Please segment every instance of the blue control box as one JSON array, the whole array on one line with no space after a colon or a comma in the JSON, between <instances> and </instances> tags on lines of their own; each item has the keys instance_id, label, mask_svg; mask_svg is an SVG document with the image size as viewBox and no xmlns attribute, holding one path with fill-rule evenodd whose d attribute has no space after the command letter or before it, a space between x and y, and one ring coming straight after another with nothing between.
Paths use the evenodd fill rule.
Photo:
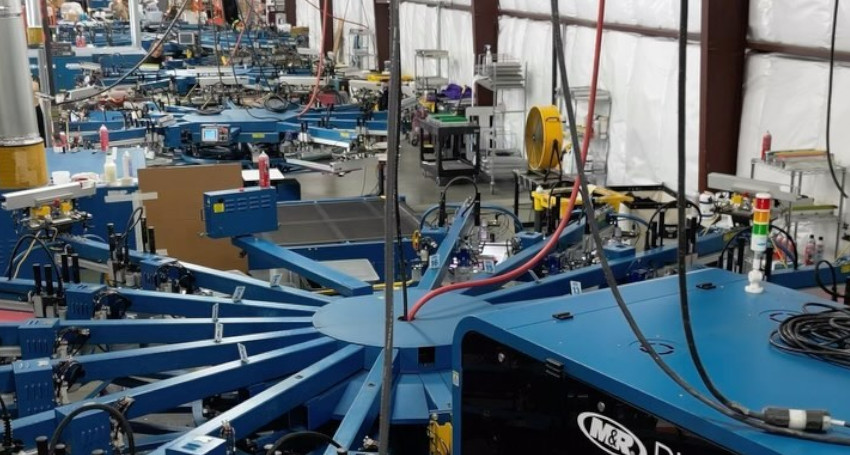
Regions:
<instances>
[{"instance_id":1,"label":"blue control box","mask_svg":"<svg viewBox=\"0 0 850 455\"><path fill-rule=\"evenodd\" d=\"M277 208L276 201L278 192L273 188L250 187L233 190L217 191L204 193L204 217L206 233L209 238L229 238L250 235L263 232L276 231L278 227Z\"/></svg>"}]
</instances>

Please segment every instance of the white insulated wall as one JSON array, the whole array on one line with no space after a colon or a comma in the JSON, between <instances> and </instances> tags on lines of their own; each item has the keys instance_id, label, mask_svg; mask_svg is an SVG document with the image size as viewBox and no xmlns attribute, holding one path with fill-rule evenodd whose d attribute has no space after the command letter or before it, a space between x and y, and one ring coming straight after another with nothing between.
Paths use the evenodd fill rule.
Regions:
<instances>
[{"instance_id":1,"label":"white insulated wall","mask_svg":"<svg viewBox=\"0 0 850 455\"><path fill-rule=\"evenodd\" d=\"M599 85L612 93L612 116L610 127L609 182L613 184L641 184L664 183L675 187L677 50L675 40L658 39L617 32L606 32L603 41L603 56ZM468 12L404 2L400 6L402 70L405 75L414 76L415 50L441 48L450 51L448 72L451 81L463 85L473 84L475 55L484 49L473 49L472 18ZM552 54L550 24L545 21L534 21L503 16L500 20L499 52L522 58L528 65L528 103L523 107L520 93L506 93L505 99L508 109L526 109L535 104L549 104L551 96ZM676 30L678 23L678 0L607 0L606 22L610 22ZM699 96L699 45L689 45L688 122L688 188L691 195L696 193ZM571 86L589 85L594 30L583 27L569 27L564 37ZM370 0L334 0L335 15L361 19L374 25L374 12L363 6ZM560 0L561 14L587 19L596 19L596 0ZM321 14L302 0L298 0L298 24L311 26L312 47L318 47ZM549 0L500 0L501 9L549 14ZM693 32L700 30L700 1L692 1L689 28ZM521 118L515 115L509 118L515 137L522 141ZM469 4L469 0L454 0L456 4ZM309 0L317 5L322 0Z\"/></svg>"},{"instance_id":2,"label":"white insulated wall","mask_svg":"<svg viewBox=\"0 0 850 455\"><path fill-rule=\"evenodd\" d=\"M472 17L469 12L404 2L400 8L402 70L403 74L411 77L415 75L415 50L420 49L440 49L449 51L449 59L447 72L450 80L458 85L471 85L473 80L475 56L476 52L473 48ZM469 0L453 2L457 4L469 4Z\"/></svg>"},{"instance_id":3,"label":"white insulated wall","mask_svg":"<svg viewBox=\"0 0 850 455\"><path fill-rule=\"evenodd\" d=\"M377 52L375 38L376 34L374 15L374 0L334 0L334 15L344 20L344 22L334 21L334 36L338 37L341 26L342 35L337 40L337 44L340 50L338 61L348 64L352 46L352 37L349 32L353 29L368 29L371 33L368 45L370 52L373 56L370 62L377 68ZM380 31L380 33L388 33L388 31Z\"/></svg>"},{"instance_id":4,"label":"white insulated wall","mask_svg":"<svg viewBox=\"0 0 850 455\"><path fill-rule=\"evenodd\" d=\"M799 59L777 55L751 53L747 58L745 75L744 98L738 154L738 175L749 177L751 160L759 156L762 137L767 130L771 131L773 149L826 149L825 123L828 77L828 66L826 62ZM750 39L813 47L829 48L833 0L752 0L750 15ZM850 166L850 120L850 68L840 63L835 69L831 145L838 164ZM838 203L838 193L829 176L803 178L803 192L823 203ZM843 2L839 10L837 49L846 51L850 50L850 4ZM784 183L789 180L785 174L761 171L757 174L758 178ZM834 231L822 225L815 227L815 231L829 239Z\"/></svg>"},{"instance_id":5,"label":"white insulated wall","mask_svg":"<svg viewBox=\"0 0 850 455\"><path fill-rule=\"evenodd\" d=\"M677 105L677 44L674 40L650 38L619 32L604 32L599 86L612 94L612 109L609 130L609 184L649 184L664 183L675 189L677 140L676 133ZM528 63L529 79L528 106L551 103L551 26L546 22L504 17L500 21L499 52L518 56ZM698 44L688 45L687 128L687 149L688 163L687 182L688 194L695 195L697 187L698 125L699 104L700 50ZM565 48L569 78L571 87L590 85L595 29L570 26L565 35ZM520 104L519 96L511 95L505 99L513 109ZM522 137L519 120L514 119L509 126Z\"/></svg>"},{"instance_id":6,"label":"white insulated wall","mask_svg":"<svg viewBox=\"0 0 850 455\"><path fill-rule=\"evenodd\" d=\"M347 64L351 46L349 33L352 28L366 28L375 33L374 8L374 0L328 0L333 2L333 14L337 19L328 21L328 26L333 28L336 43L339 47L340 61ZM296 25L309 27L310 48L318 49L321 41L322 15L318 8L322 8L325 0L296 0ZM375 55L374 42L374 34L370 44Z\"/></svg>"}]
</instances>

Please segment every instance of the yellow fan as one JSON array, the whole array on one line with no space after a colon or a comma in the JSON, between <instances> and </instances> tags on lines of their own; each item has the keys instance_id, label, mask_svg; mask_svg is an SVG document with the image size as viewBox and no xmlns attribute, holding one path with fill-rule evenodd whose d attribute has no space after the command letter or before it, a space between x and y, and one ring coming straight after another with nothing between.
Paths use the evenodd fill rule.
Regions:
<instances>
[{"instance_id":1,"label":"yellow fan","mask_svg":"<svg viewBox=\"0 0 850 455\"><path fill-rule=\"evenodd\" d=\"M564 136L558 108L552 104L548 106L533 106L528 114L525 129L525 146L529 169L535 171L543 171L558 168L559 158L556 154L562 150Z\"/></svg>"}]
</instances>

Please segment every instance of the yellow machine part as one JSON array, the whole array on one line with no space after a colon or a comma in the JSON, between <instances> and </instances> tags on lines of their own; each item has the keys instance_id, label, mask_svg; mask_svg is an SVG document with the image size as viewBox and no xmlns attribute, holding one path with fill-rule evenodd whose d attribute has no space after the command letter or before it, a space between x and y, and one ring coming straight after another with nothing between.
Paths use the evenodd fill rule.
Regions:
<instances>
[{"instance_id":1,"label":"yellow machine part","mask_svg":"<svg viewBox=\"0 0 850 455\"><path fill-rule=\"evenodd\" d=\"M452 451L452 426L450 422L442 424L439 423L435 420L431 420L428 425L429 447L429 455L451 455Z\"/></svg>"},{"instance_id":2,"label":"yellow machine part","mask_svg":"<svg viewBox=\"0 0 850 455\"><path fill-rule=\"evenodd\" d=\"M432 101L429 101L427 95L422 95L419 100L419 104L426 108L429 112L436 112L436 102Z\"/></svg>"},{"instance_id":3,"label":"yellow machine part","mask_svg":"<svg viewBox=\"0 0 850 455\"><path fill-rule=\"evenodd\" d=\"M29 46L38 46L44 44L44 33L42 27L31 27L27 29L27 42Z\"/></svg>"},{"instance_id":4,"label":"yellow machine part","mask_svg":"<svg viewBox=\"0 0 850 455\"><path fill-rule=\"evenodd\" d=\"M615 211L619 210L620 203L629 203L634 201L633 197L601 187L593 185L588 185L588 189L593 196L594 203L610 205ZM531 192L534 210L539 211L547 210L556 207L558 202L558 194L553 195L551 190L536 190ZM560 194L560 205L559 210L561 218L565 217L569 201L569 192ZM580 193L576 200L576 207L584 204Z\"/></svg>"},{"instance_id":5,"label":"yellow machine part","mask_svg":"<svg viewBox=\"0 0 850 455\"><path fill-rule=\"evenodd\" d=\"M543 171L557 168L559 159L558 155L562 149L564 136L559 112L557 107L553 105L547 106L533 106L527 117L525 131L525 146L529 169L535 171Z\"/></svg>"},{"instance_id":6,"label":"yellow machine part","mask_svg":"<svg viewBox=\"0 0 850 455\"><path fill-rule=\"evenodd\" d=\"M48 184L48 177L45 150L43 143L39 143L24 146L0 147L0 189L24 189L42 186Z\"/></svg>"},{"instance_id":7,"label":"yellow machine part","mask_svg":"<svg viewBox=\"0 0 850 455\"><path fill-rule=\"evenodd\" d=\"M390 73L375 72L371 72L366 75L366 80L372 82L388 82L390 78ZM409 75L401 75L401 82L409 82L413 81L413 77Z\"/></svg>"}]
</instances>

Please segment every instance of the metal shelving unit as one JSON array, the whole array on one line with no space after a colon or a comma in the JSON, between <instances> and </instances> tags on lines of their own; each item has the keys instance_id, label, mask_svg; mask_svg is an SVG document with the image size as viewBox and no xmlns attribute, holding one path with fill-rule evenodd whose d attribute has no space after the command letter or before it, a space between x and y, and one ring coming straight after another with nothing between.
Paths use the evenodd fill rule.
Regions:
<instances>
[{"instance_id":1,"label":"metal shelving unit","mask_svg":"<svg viewBox=\"0 0 850 455\"><path fill-rule=\"evenodd\" d=\"M372 51L373 33L367 29L355 28L349 31L350 48L349 61L349 65L360 70L371 70L378 68L376 56Z\"/></svg>"},{"instance_id":2,"label":"metal shelving unit","mask_svg":"<svg viewBox=\"0 0 850 455\"><path fill-rule=\"evenodd\" d=\"M597 89L593 130L595 134L591 140L585 164L585 172L590 182L599 185L605 186L607 182L607 164L609 149L608 125L610 120L612 103L610 94L607 90ZM590 98L590 87L577 87L571 90L571 95L573 102L573 108L576 114L578 137L577 142L582 143L587 126L586 124ZM563 173L574 178L577 174L574 169L574 157L570 154L564 154L563 161ZM565 111L563 102L559 102L559 110ZM568 132L568 124L563 127ZM566 136L565 143L569 140Z\"/></svg>"},{"instance_id":3,"label":"metal shelving unit","mask_svg":"<svg viewBox=\"0 0 850 455\"><path fill-rule=\"evenodd\" d=\"M524 152L517 139L521 133L508 131L506 127L507 115L518 115L521 120L520 132L524 131L527 108L526 84L527 76L527 64L509 55L489 53L489 46L487 52L477 55L475 70L475 91L480 86L493 92L493 104L488 106L477 105L467 111L467 117L476 117L481 129L481 169L490 179L491 193L494 193L496 178L511 177L513 170L525 166ZM521 109L507 109L504 98L506 92L519 90L522 95Z\"/></svg>"},{"instance_id":4,"label":"metal shelving unit","mask_svg":"<svg viewBox=\"0 0 850 455\"><path fill-rule=\"evenodd\" d=\"M822 159L815 159L780 161L764 161L758 158L751 159L751 165L750 178L755 178L756 171L759 166L779 172L788 174L790 178L789 192L802 197L802 186L803 176L829 175L830 171L826 157ZM842 232L844 208L844 198L839 195L837 205L833 205L837 210L837 214L826 214L819 212L810 215L794 209L793 205L783 212L784 214L786 227L796 240L799 222L823 223L830 222L836 224L836 233L834 247L837 255ZM846 188L846 168L835 164L834 168L841 184L842 188Z\"/></svg>"},{"instance_id":5,"label":"metal shelving unit","mask_svg":"<svg viewBox=\"0 0 850 455\"><path fill-rule=\"evenodd\" d=\"M448 70L449 66L448 63L449 55L448 51L432 49L419 49L415 51L415 84L418 91L427 91L440 90L449 83Z\"/></svg>"}]
</instances>

